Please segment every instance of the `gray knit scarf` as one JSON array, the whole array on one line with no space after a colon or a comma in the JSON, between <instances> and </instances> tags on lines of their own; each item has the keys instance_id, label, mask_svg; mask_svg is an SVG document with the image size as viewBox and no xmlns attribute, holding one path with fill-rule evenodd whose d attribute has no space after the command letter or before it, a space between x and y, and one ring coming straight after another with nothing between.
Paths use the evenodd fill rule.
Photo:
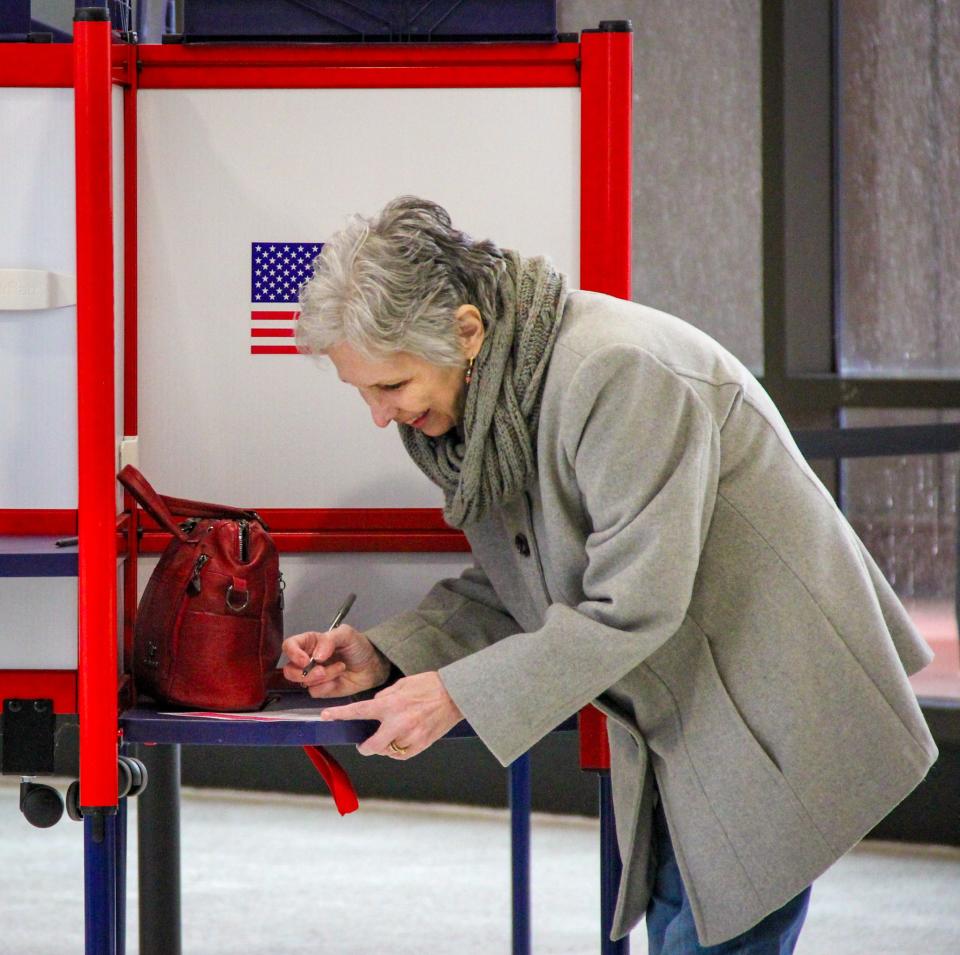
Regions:
<instances>
[{"instance_id":1,"label":"gray knit scarf","mask_svg":"<svg viewBox=\"0 0 960 955\"><path fill-rule=\"evenodd\" d=\"M542 390L567 293L566 279L544 258L522 258L518 253L505 250L506 267L498 284L498 314L488 323L484 343L477 357L466 396L462 426L433 439L414 427L399 425L400 434L409 455L426 476L445 491L444 518L450 526L459 527L478 521L492 506L510 501L522 492L536 471L535 445Z\"/></svg>"}]
</instances>

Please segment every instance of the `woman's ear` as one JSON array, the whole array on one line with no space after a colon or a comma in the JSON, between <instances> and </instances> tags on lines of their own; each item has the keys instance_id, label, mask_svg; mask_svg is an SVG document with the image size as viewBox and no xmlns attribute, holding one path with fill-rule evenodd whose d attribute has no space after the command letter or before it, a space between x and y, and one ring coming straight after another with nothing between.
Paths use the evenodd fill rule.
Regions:
<instances>
[{"instance_id":1,"label":"woman's ear","mask_svg":"<svg viewBox=\"0 0 960 955\"><path fill-rule=\"evenodd\" d=\"M483 343L485 335L485 330L479 310L474 305L464 304L457 309L455 316L458 326L461 345L465 359L475 359Z\"/></svg>"}]
</instances>

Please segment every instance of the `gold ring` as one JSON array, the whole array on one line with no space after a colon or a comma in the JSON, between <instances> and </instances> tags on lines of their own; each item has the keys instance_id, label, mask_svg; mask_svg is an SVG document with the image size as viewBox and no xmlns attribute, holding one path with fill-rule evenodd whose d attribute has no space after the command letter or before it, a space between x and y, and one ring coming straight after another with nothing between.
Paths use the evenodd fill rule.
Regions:
<instances>
[{"instance_id":1,"label":"gold ring","mask_svg":"<svg viewBox=\"0 0 960 955\"><path fill-rule=\"evenodd\" d=\"M389 745L390 751L396 754L401 755L405 754L409 750L410 746L400 746L394 739Z\"/></svg>"}]
</instances>

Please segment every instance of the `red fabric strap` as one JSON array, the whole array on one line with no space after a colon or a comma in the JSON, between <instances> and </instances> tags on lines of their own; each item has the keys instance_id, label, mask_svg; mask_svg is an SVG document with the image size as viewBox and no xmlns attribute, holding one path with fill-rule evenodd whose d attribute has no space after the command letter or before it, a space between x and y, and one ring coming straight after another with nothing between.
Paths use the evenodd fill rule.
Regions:
<instances>
[{"instance_id":1,"label":"red fabric strap","mask_svg":"<svg viewBox=\"0 0 960 955\"><path fill-rule=\"evenodd\" d=\"M357 795L352 783L347 773L327 750L321 746L303 746L304 751L326 783L333 797L338 812L343 815L356 811L359 806Z\"/></svg>"}]
</instances>

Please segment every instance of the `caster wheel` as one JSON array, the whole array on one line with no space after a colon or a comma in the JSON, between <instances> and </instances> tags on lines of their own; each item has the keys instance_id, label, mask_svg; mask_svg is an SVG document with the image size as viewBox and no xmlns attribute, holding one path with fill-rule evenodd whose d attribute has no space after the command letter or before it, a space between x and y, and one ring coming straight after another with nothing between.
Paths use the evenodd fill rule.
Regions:
<instances>
[{"instance_id":1,"label":"caster wheel","mask_svg":"<svg viewBox=\"0 0 960 955\"><path fill-rule=\"evenodd\" d=\"M120 764L125 764L130 773L131 781L130 787L126 795L132 797L139 795L146 788L148 777L146 766L138 759L134 757L120 756L119 759Z\"/></svg>"},{"instance_id":2,"label":"caster wheel","mask_svg":"<svg viewBox=\"0 0 960 955\"><path fill-rule=\"evenodd\" d=\"M131 761L136 764L139 772L139 781L135 786L135 788L131 795L139 795L147 788L148 782L148 773L146 765L139 759L131 757Z\"/></svg>"},{"instance_id":3,"label":"caster wheel","mask_svg":"<svg viewBox=\"0 0 960 955\"><path fill-rule=\"evenodd\" d=\"M133 784L133 774L126 757L119 757L118 762L118 798L124 798L129 794Z\"/></svg>"},{"instance_id":4,"label":"caster wheel","mask_svg":"<svg viewBox=\"0 0 960 955\"><path fill-rule=\"evenodd\" d=\"M68 787L65 798L65 807L68 817L74 821L82 821L82 816L79 801L80 789L79 780L74 780Z\"/></svg>"},{"instance_id":5,"label":"caster wheel","mask_svg":"<svg viewBox=\"0 0 960 955\"><path fill-rule=\"evenodd\" d=\"M56 824L62 816L64 808L64 804L58 792L50 786L42 784L28 783L22 783L20 793L20 810L31 825L40 828L47 828Z\"/></svg>"}]
</instances>

